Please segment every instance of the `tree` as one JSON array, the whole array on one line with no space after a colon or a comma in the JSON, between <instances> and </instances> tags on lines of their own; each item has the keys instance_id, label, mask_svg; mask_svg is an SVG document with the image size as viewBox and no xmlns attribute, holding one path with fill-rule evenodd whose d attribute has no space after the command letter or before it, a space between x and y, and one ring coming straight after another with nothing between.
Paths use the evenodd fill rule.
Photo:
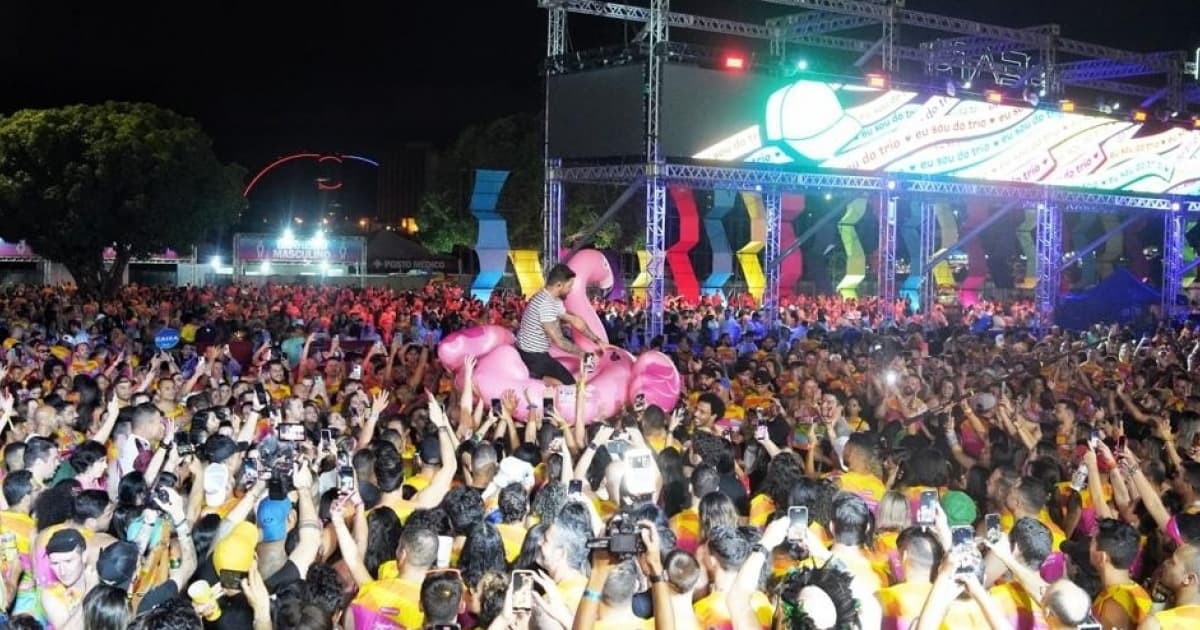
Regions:
<instances>
[{"instance_id":1,"label":"tree","mask_svg":"<svg viewBox=\"0 0 1200 630\"><path fill-rule=\"evenodd\" d=\"M172 249L189 248L211 227L234 222L245 204L240 192L245 172L237 166L222 165L213 153L211 141L195 121L150 104L109 102L101 105L78 105L46 110L23 110L0 119L0 237L24 240L41 256L63 264L72 275L80 291L91 296L110 296L118 287L130 260ZM117 255L111 265L105 265L104 251L111 246Z\"/></svg>"}]
</instances>

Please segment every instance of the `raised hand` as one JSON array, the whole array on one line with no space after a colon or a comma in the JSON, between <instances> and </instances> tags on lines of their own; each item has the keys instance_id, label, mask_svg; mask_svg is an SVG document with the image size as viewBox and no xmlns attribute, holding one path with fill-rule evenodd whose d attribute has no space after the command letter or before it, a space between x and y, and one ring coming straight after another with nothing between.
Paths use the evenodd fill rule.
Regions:
<instances>
[{"instance_id":1,"label":"raised hand","mask_svg":"<svg viewBox=\"0 0 1200 630\"><path fill-rule=\"evenodd\" d=\"M382 390L378 393L373 395L370 409L371 415L376 417L380 416L390 403L390 395L387 390Z\"/></svg>"}]
</instances>

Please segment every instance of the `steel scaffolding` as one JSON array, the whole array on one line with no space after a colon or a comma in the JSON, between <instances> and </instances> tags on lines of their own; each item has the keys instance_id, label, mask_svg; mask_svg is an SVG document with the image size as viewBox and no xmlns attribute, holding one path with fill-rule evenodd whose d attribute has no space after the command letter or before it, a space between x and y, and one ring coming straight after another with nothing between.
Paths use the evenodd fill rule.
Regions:
<instances>
[{"instance_id":1,"label":"steel scaffolding","mask_svg":"<svg viewBox=\"0 0 1200 630\"><path fill-rule=\"evenodd\" d=\"M1036 243L1038 278L1035 293L1038 312L1048 319L1057 299L1062 261L1063 213L1089 212L1164 215L1167 239L1164 251L1164 304L1173 304L1184 272L1182 234L1188 214L1200 212L1200 200L1131 193L1090 191L1030 185L938 179L933 177L805 172L772 166L712 165L676 162L661 152L659 130L663 69L667 59L704 58L703 49L689 47L687 53L672 52L671 29L712 33L766 42L777 67L793 45L857 53L861 63L879 55L879 68L898 77L908 68L924 82L944 68L984 73L1001 71L994 58L1005 53L1028 54L1031 62L1016 87L1039 85L1044 97L1053 99L1068 87L1141 97L1143 108L1162 100L1176 111L1200 100L1200 89L1183 85L1184 54L1180 52L1134 52L1065 38L1056 24L1014 28L906 9L903 0L761 0L795 9L794 13L759 23L672 12L668 0L650 0L648 7L593 0L538 0L548 12L544 225L544 261L556 261L560 249L564 184L628 185L643 177L646 185L646 248L649 254L647 338L661 333L667 224L666 186L682 184L697 189L761 190L770 221L764 265L768 275L764 300L772 317L778 298L778 268L779 244L780 195L790 193L838 191L878 196L880 233L878 275L879 296L895 299L896 207L901 199L923 203L960 201L965 197L992 199L1006 212L1015 207L1038 207ZM647 24L640 38L621 53L645 56L645 152L637 162L613 162L630 156L595 156L595 160L563 164L552 159L549 141L550 77L579 67L566 52L567 15L572 13ZM934 213L922 211L922 247L932 248ZM1119 81L1130 78L1161 77L1162 87ZM928 249L922 257L926 262L946 255ZM932 295L934 288L926 275L921 296ZM916 42L916 35L933 31L940 36ZM950 247L977 236L982 226ZM930 275L933 265L925 265L921 272Z\"/></svg>"}]
</instances>

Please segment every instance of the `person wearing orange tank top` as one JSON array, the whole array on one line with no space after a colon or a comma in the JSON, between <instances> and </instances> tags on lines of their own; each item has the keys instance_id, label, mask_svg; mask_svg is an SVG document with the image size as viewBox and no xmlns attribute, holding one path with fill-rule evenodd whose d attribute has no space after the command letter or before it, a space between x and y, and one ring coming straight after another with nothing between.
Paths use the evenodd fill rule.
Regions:
<instances>
[{"instance_id":1,"label":"person wearing orange tank top","mask_svg":"<svg viewBox=\"0 0 1200 630\"><path fill-rule=\"evenodd\" d=\"M1163 563L1161 581L1174 595L1174 607L1149 615L1139 626L1139 630L1182 630L1195 627L1200 621L1200 546L1189 543L1178 547L1174 553Z\"/></svg>"},{"instance_id":2,"label":"person wearing orange tank top","mask_svg":"<svg viewBox=\"0 0 1200 630\"><path fill-rule=\"evenodd\" d=\"M1095 599L1092 608L1092 614L1104 628L1116 628L1122 630L1136 628L1148 614L1152 601L1146 590L1131 578L1129 569L1139 550L1139 539L1136 528L1117 519L1099 519L1097 533L1089 542L1089 560L1099 575L1103 588Z\"/></svg>"}]
</instances>

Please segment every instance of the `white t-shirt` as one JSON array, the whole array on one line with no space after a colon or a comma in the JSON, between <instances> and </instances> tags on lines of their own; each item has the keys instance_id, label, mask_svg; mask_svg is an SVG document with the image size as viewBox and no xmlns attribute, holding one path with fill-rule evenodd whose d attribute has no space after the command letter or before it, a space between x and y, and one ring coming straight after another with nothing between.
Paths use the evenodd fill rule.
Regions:
<instances>
[{"instance_id":1,"label":"white t-shirt","mask_svg":"<svg viewBox=\"0 0 1200 630\"><path fill-rule=\"evenodd\" d=\"M550 341L542 325L546 323L556 323L566 310L562 300L552 296L543 288L533 296L525 308L517 336L517 346L519 350L529 353L543 353L549 351Z\"/></svg>"}]
</instances>

